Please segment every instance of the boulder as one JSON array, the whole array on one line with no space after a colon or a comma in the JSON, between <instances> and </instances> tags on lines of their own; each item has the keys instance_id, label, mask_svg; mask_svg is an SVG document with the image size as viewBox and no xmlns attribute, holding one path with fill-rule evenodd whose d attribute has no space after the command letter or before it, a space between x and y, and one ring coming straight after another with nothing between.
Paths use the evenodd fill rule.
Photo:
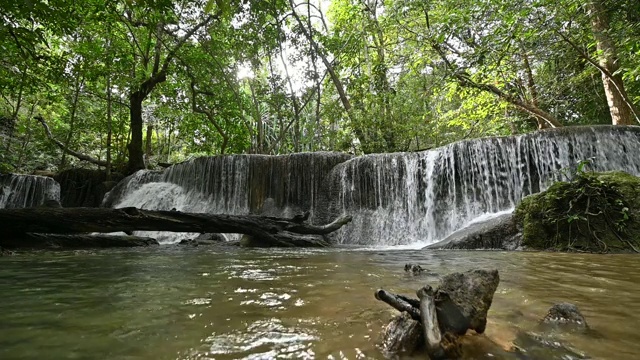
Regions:
<instances>
[{"instance_id":1,"label":"boulder","mask_svg":"<svg viewBox=\"0 0 640 360\"><path fill-rule=\"evenodd\" d=\"M41 207L56 208L61 208L62 206L60 202L58 200L54 199L46 199L41 206Z\"/></svg>"},{"instance_id":2,"label":"boulder","mask_svg":"<svg viewBox=\"0 0 640 360\"><path fill-rule=\"evenodd\" d=\"M183 245L198 246L197 240L196 242L195 239L183 239L178 242L178 245Z\"/></svg>"},{"instance_id":3,"label":"boulder","mask_svg":"<svg viewBox=\"0 0 640 360\"><path fill-rule=\"evenodd\" d=\"M518 249L520 245L521 237L516 226L513 214L503 214L487 220L473 223L464 228L453 233L441 241L427 246L423 249L454 249L473 250L477 249L498 250L514 250Z\"/></svg>"},{"instance_id":4,"label":"boulder","mask_svg":"<svg viewBox=\"0 0 640 360\"><path fill-rule=\"evenodd\" d=\"M388 292L379 288L374 294L377 299L386 303L401 312L400 316L394 318L390 324L384 329L381 347L386 351L394 353L405 352L411 352L419 347L424 347L430 359L459 358L462 352L460 340L469 328L481 333L485 331L487 320L487 314L499 282L498 270L472 270L462 273L452 273L442 278L439 288L434 291L428 284L417 291L419 300ZM416 336L420 341L416 345Z\"/></svg>"},{"instance_id":5,"label":"boulder","mask_svg":"<svg viewBox=\"0 0 640 360\"><path fill-rule=\"evenodd\" d=\"M620 171L578 173L571 182L556 182L545 191L525 197L516 208L515 213L516 226L522 234L522 246L529 249L540 250L593 252L640 252L640 178Z\"/></svg>"},{"instance_id":6,"label":"boulder","mask_svg":"<svg viewBox=\"0 0 640 360\"><path fill-rule=\"evenodd\" d=\"M469 323L469 328L474 330L478 333L482 333L485 331L487 319L487 313L492 303L493 296L499 283L499 275L497 270L485 270L478 269L460 273L454 273L444 276L441 281L436 293L437 298L446 297L441 293L445 293L462 313Z\"/></svg>"}]
</instances>

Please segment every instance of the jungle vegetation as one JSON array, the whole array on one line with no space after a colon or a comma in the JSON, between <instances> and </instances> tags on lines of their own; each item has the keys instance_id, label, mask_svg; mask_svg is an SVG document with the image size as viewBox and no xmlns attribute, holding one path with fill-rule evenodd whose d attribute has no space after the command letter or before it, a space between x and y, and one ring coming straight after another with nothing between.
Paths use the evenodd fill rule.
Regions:
<instances>
[{"instance_id":1,"label":"jungle vegetation","mask_svg":"<svg viewBox=\"0 0 640 360\"><path fill-rule=\"evenodd\" d=\"M29 0L0 2L0 172L29 172L39 169L58 171L71 167L96 167L127 172L197 156L236 153L275 154L325 150L364 153L424 150L467 138L524 133L550 127L592 124L640 124L640 3L636 0L484 0L472 1L436 0L87 0Z\"/></svg>"}]
</instances>

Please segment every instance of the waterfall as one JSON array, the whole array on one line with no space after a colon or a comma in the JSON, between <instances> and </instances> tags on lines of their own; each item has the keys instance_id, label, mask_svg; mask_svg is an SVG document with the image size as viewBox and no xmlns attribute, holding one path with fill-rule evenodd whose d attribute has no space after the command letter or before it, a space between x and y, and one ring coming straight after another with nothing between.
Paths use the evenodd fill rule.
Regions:
<instances>
[{"instance_id":1,"label":"waterfall","mask_svg":"<svg viewBox=\"0 0 640 360\"><path fill-rule=\"evenodd\" d=\"M354 215L354 222L334 235L339 243L375 245L397 245L417 243L427 244L432 243L463 227L477 217L512 209L525 196L545 189L555 181L567 179L580 161L591 160L590 169L597 171L622 170L640 176L640 157L636 155L640 144L640 127L573 127L518 136L478 139L458 142L434 150L412 153L377 154L358 157L336 166L329 176L328 195L334 198L329 213L345 213Z\"/></svg>"},{"instance_id":2,"label":"waterfall","mask_svg":"<svg viewBox=\"0 0 640 360\"><path fill-rule=\"evenodd\" d=\"M301 153L277 156L255 155L229 155L198 158L172 166L161 172L153 171L140 171L122 181L106 195L102 206L117 208L131 206L147 209L166 210L174 209L187 212L215 213L234 214L239 215L253 213L287 217L309 210L313 212L320 197L324 177L339 163L348 160L352 156L340 153L319 152L315 153ZM138 235L155 237L160 242L173 242L194 236L194 234L181 234L137 232Z\"/></svg>"},{"instance_id":3,"label":"waterfall","mask_svg":"<svg viewBox=\"0 0 640 360\"><path fill-rule=\"evenodd\" d=\"M60 200L60 186L55 180L49 177L30 175L0 174L0 208L21 208L32 207L40 205L46 200Z\"/></svg>"},{"instance_id":4,"label":"waterfall","mask_svg":"<svg viewBox=\"0 0 640 360\"><path fill-rule=\"evenodd\" d=\"M595 127L574 127L537 132L525 135L466 140L428 151L408 153L376 154L355 157L338 153L305 153L277 156L255 155L232 155L197 158L158 172L141 171L124 180L105 197L104 207L138 206L142 208L230 214L267 214L271 216L288 216L310 209L312 223L325 223L342 214L353 215L353 222L331 236L341 244L382 245L428 244L439 240L480 217L513 209L524 196L544 190L554 181L570 179L571 172L581 161L591 160L589 169L597 171L621 170L640 176L640 157L636 155L640 146L640 127L599 126Z\"/></svg>"}]
</instances>

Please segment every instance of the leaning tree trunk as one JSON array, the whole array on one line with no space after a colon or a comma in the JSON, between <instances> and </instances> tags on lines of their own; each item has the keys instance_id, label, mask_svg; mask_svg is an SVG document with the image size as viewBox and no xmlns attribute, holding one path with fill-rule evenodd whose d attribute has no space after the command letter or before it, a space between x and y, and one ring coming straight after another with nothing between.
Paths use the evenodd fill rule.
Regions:
<instances>
[{"instance_id":1,"label":"leaning tree trunk","mask_svg":"<svg viewBox=\"0 0 640 360\"><path fill-rule=\"evenodd\" d=\"M601 0L593 0L588 2L588 9L590 13L592 29L596 42L600 66L607 72L602 72L602 80L612 120L612 125L630 125L634 124L633 105L627 95L622 77L618 71L620 67L615 46L609 34L610 29L610 25L604 9Z\"/></svg>"}]
</instances>

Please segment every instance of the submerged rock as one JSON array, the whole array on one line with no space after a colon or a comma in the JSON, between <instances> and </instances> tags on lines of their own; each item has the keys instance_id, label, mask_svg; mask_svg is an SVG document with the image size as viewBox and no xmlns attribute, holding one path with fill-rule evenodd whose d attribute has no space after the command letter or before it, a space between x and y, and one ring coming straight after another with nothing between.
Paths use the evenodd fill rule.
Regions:
<instances>
[{"instance_id":1,"label":"submerged rock","mask_svg":"<svg viewBox=\"0 0 640 360\"><path fill-rule=\"evenodd\" d=\"M520 331L517 335L513 342L513 346L511 351L517 355L519 359L528 360L538 359L553 360L567 360L588 359L590 358L555 339L540 334Z\"/></svg>"},{"instance_id":2,"label":"submerged rock","mask_svg":"<svg viewBox=\"0 0 640 360\"><path fill-rule=\"evenodd\" d=\"M416 264L411 264L407 263L406 265L405 263L404 270L405 272L411 275L419 275L423 273L423 272L427 270L423 268L420 265Z\"/></svg>"},{"instance_id":3,"label":"submerged rock","mask_svg":"<svg viewBox=\"0 0 640 360\"><path fill-rule=\"evenodd\" d=\"M275 244L271 241L248 235L243 235L238 244L243 247L276 247L274 246L283 247L329 247L331 244L324 235L310 234L297 234L286 231L282 231L274 235L279 243Z\"/></svg>"},{"instance_id":4,"label":"submerged rock","mask_svg":"<svg viewBox=\"0 0 640 360\"><path fill-rule=\"evenodd\" d=\"M515 250L520 247L521 236L519 233L514 220L513 214L503 214L490 219L472 224L451 234L441 241L427 246L423 249L457 249L472 250L476 249L507 250Z\"/></svg>"},{"instance_id":5,"label":"submerged rock","mask_svg":"<svg viewBox=\"0 0 640 360\"><path fill-rule=\"evenodd\" d=\"M549 310L547 314L542 321L545 324L570 325L573 325L584 329L588 328L587 322L582 314L576 305L569 303L559 303L552 306Z\"/></svg>"}]
</instances>

